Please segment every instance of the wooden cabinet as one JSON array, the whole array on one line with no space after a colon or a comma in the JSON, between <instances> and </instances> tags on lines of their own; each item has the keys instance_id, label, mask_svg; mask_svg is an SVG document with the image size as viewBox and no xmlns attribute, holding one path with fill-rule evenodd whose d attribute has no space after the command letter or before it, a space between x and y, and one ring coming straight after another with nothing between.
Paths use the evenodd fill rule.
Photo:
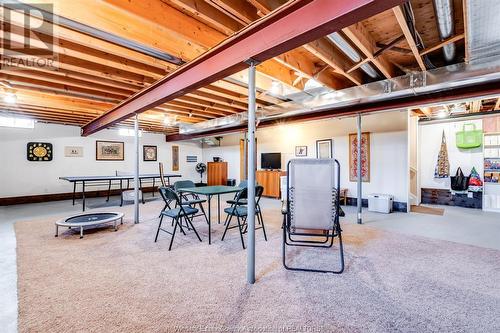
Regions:
<instances>
[{"instance_id":1,"label":"wooden cabinet","mask_svg":"<svg viewBox=\"0 0 500 333\"><path fill-rule=\"evenodd\" d=\"M208 186L217 185L226 185L227 183L227 177L228 169L227 162L208 162L207 165L207 180Z\"/></svg>"},{"instance_id":2,"label":"wooden cabinet","mask_svg":"<svg viewBox=\"0 0 500 333\"><path fill-rule=\"evenodd\" d=\"M272 197L276 198L280 198L280 177L286 175L286 172L280 171L256 170L256 182L264 187L263 197L264 196Z\"/></svg>"}]
</instances>

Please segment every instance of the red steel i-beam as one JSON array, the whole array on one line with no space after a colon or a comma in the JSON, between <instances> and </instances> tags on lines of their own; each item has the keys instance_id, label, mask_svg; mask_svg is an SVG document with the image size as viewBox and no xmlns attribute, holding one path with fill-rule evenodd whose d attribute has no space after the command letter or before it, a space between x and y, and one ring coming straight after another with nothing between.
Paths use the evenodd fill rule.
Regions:
<instances>
[{"instance_id":1,"label":"red steel i-beam","mask_svg":"<svg viewBox=\"0 0 500 333\"><path fill-rule=\"evenodd\" d=\"M149 87L135 94L115 107L115 108L84 126L81 135L86 136L101 130L125 119L136 113L143 112L218 80L222 79L247 67L246 62L251 59L257 62L262 62L350 25L407 1L407 0L293 0L277 10L250 25L192 61L181 67Z\"/></svg>"}]
</instances>

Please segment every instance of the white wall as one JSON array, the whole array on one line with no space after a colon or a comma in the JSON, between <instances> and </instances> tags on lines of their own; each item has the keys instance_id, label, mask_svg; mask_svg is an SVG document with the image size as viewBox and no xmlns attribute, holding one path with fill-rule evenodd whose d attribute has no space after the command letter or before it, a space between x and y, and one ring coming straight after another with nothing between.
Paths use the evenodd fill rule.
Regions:
<instances>
[{"instance_id":1,"label":"white wall","mask_svg":"<svg viewBox=\"0 0 500 333\"><path fill-rule=\"evenodd\" d=\"M105 130L89 137L81 137L79 127L50 124L36 123L34 129L16 129L0 127L0 191L0 197L72 192L72 187L70 183L57 179L62 176L107 175L113 175L116 170L133 172L134 166L134 138L119 136L117 130ZM167 143L163 134L143 133L140 143L141 148L140 157L140 173L158 173L158 163L163 162L165 166L165 173L178 173L187 179L198 180L199 176L195 170L196 163L186 163L186 155L197 155L200 162L202 155L201 147L198 143L190 142L173 143L180 146L180 171L172 172L171 147L172 143ZM96 140L125 141L125 161L96 161L95 157L96 149ZM31 141L49 142L53 144L53 160L49 162L29 162L26 157L26 144ZM154 145L158 146L158 162L145 162L142 161L142 145ZM84 146L84 157L64 157L64 146Z\"/></svg>"},{"instance_id":2,"label":"white wall","mask_svg":"<svg viewBox=\"0 0 500 333\"><path fill-rule=\"evenodd\" d=\"M207 146L206 143L203 147L203 159L204 163L211 162L213 161L213 157L219 157L228 163L228 179L235 179L239 182L240 174L240 150L239 145L240 139L243 139L243 134L232 134L234 135L224 136L221 142L221 146ZM206 172L203 177L206 181Z\"/></svg>"},{"instance_id":3,"label":"white wall","mask_svg":"<svg viewBox=\"0 0 500 333\"><path fill-rule=\"evenodd\" d=\"M370 183L363 183L363 197L371 193L385 193L394 195L396 201L403 202L407 201L408 168L407 163L407 112L392 112L362 117L363 131L371 132L370 159L371 157ZM341 165L341 187L348 188L350 197L356 197L357 193L356 182L349 182L348 171L349 161L348 134L356 132L356 118L333 119L263 128L257 130L257 152L258 168L260 168L260 161L261 153L282 152L282 169L286 170L286 164L288 160L295 157L295 146L302 145L308 146L308 158L316 158L316 140L325 139L333 139L333 147L334 157L338 159ZM239 140L243 134L225 135L220 147L208 148L203 148L203 161L210 161L213 156L220 156L229 163L229 172L228 177L239 180Z\"/></svg>"},{"instance_id":4,"label":"white wall","mask_svg":"<svg viewBox=\"0 0 500 333\"><path fill-rule=\"evenodd\" d=\"M450 175L454 175L459 165L464 173L467 177L474 166L479 174L483 176L483 156L482 147L471 149L460 149L456 147L456 142L455 138L456 132L462 130L463 124L468 123L472 123L476 125L476 129L482 129L482 120L464 120L463 121L423 124L419 125L420 169L419 167L420 181L420 187L425 188L450 189L450 178L438 179L434 178L434 172L441 143L442 132L444 131L447 140L448 156L450 164Z\"/></svg>"}]
</instances>

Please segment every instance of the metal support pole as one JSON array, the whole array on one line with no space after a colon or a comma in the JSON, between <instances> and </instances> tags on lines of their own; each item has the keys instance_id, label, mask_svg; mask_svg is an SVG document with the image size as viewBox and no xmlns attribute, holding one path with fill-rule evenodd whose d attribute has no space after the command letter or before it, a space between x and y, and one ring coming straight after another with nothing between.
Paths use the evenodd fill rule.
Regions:
<instances>
[{"instance_id":1,"label":"metal support pole","mask_svg":"<svg viewBox=\"0 0 500 333\"><path fill-rule=\"evenodd\" d=\"M361 170L362 166L362 153L361 151L362 147L362 143L361 116L360 112L357 117L357 223L362 225L362 174Z\"/></svg>"},{"instance_id":2,"label":"metal support pole","mask_svg":"<svg viewBox=\"0 0 500 333\"><path fill-rule=\"evenodd\" d=\"M255 167L255 153L256 149L255 145L256 111L256 92L255 83L256 63L251 60L249 69L248 96L248 155L247 159L248 163L248 215L247 219L248 227L248 237L247 241L248 245L247 252L247 281L250 285L255 283L255 208L255 185L256 187L255 176L256 172Z\"/></svg>"},{"instance_id":3,"label":"metal support pole","mask_svg":"<svg viewBox=\"0 0 500 333\"><path fill-rule=\"evenodd\" d=\"M139 180L139 130L138 115L136 112L134 120L134 135L135 157L134 180L134 222L135 224L139 223L139 185L140 187Z\"/></svg>"},{"instance_id":4,"label":"metal support pole","mask_svg":"<svg viewBox=\"0 0 500 333\"><path fill-rule=\"evenodd\" d=\"M247 180L248 178L248 140L247 133L245 130L244 135L244 163L243 167L244 179ZM242 178L240 181L243 180Z\"/></svg>"}]
</instances>

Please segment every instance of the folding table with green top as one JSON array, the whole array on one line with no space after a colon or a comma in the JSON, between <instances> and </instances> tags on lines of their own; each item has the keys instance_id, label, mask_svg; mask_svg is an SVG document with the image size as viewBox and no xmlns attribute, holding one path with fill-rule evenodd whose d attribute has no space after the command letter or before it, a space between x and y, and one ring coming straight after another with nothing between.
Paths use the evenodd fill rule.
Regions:
<instances>
[{"instance_id":1,"label":"folding table with green top","mask_svg":"<svg viewBox=\"0 0 500 333\"><path fill-rule=\"evenodd\" d=\"M211 244L211 198L216 195L218 202L218 223L220 223L220 209L221 211L220 202L220 195L223 194L234 193L239 192L242 188L234 186L229 186L218 185L214 186L209 186L188 188L184 188L177 190L183 194L186 193L190 193L199 195L203 195L207 197L208 205L208 214L209 240L209 244Z\"/></svg>"}]
</instances>

